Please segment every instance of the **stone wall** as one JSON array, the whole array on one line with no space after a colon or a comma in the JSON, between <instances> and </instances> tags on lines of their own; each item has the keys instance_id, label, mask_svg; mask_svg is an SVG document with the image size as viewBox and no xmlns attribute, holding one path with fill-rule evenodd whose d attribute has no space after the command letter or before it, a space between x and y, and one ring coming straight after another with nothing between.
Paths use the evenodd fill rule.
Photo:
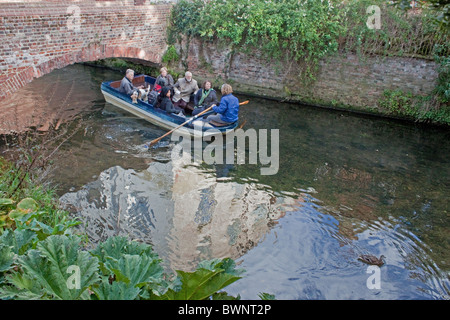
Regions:
<instances>
[{"instance_id":1,"label":"stone wall","mask_svg":"<svg viewBox=\"0 0 450 320\"><path fill-rule=\"evenodd\" d=\"M221 47L215 43L196 40L191 40L186 61L189 69L199 80L210 79L217 85L221 82L226 81L233 85L235 91L316 105L342 107L354 110L376 112L378 108L378 103L383 94L384 90L398 90L424 96L428 95L433 91L437 77L436 66L434 61L410 58L394 57L365 57L361 59L355 54L340 54L321 61L316 80L308 84L303 83L297 78L302 69L294 61L278 61L264 58L260 52L254 50L250 53L233 53L231 49L226 47ZM180 71L184 66L180 63L177 67ZM178 49L185 47L184 43Z\"/></svg>"}]
</instances>

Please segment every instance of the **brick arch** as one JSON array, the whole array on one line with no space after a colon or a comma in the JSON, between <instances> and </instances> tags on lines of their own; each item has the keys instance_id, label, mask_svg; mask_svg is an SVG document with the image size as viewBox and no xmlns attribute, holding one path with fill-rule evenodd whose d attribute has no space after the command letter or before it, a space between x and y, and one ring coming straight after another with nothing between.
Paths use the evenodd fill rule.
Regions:
<instances>
[{"instance_id":1,"label":"brick arch","mask_svg":"<svg viewBox=\"0 0 450 320\"><path fill-rule=\"evenodd\" d=\"M157 64L161 63L161 54L149 51L142 48L138 48L122 46L115 46L109 47L102 45L94 45L71 54L62 55L47 61L33 68L33 77L39 77L56 69L62 68L73 63L94 61L109 58L131 58Z\"/></svg>"},{"instance_id":2,"label":"brick arch","mask_svg":"<svg viewBox=\"0 0 450 320\"><path fill-rule=\"evenodd\" d=\"M84 62L116 57L131 58L158 64L166 47L166 27L171 8L171 3L154 4L155 1L116 0L105 1L91 0L69 1L65 0L52 0L45 3L38 1L23 3L2 3L0 10L0 102L31 81L52 71L77 62ZM74 13L70 10L74 5L77 10L78 27L73 29Z\"/></svg>"}]
</instances>

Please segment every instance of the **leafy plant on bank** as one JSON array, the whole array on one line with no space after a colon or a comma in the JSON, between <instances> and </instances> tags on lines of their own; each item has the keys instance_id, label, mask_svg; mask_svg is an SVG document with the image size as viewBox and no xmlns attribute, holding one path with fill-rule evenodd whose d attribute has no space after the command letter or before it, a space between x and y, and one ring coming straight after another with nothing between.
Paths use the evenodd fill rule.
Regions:
<instances>
[{"instance_id":1,"label":"leafy plant on bank","mask_svg":"<svg viewBox=\"0 0 450 320\"><path fill-rule=\"evenodd\" d=\"M52 235L32 246L36 236L29 230L16 229L2 234L0 248L0 299L52 299L73 300L82 299L105 300L172 300L239 299L220 290L239 279L243 270L236 270L234 261L230 259L216 259L202 262L194 272L188 272L177 270L175 275L169 275L163 272L161 261L149 245L130 241L123 237L111 237L91 251L84 250L80 243L80 237L73 235ZM261 299L273 298L273 296L263 293Z\"/></svg>"}]
</instances>

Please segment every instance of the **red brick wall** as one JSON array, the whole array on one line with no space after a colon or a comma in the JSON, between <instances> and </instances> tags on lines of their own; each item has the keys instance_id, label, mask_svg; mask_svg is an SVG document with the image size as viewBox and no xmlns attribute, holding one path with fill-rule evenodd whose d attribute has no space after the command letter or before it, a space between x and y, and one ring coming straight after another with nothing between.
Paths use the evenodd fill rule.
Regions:
<instances>
[{"instance_id":1,"label":"red brick wall","mask_svg":"<svg viewBox=\"0 0 450 320\"><path fill-rule=\"evenodd\" d=\"M76 62L91 61L111 57L125 57L136 58L159 63L165 48L166 27L171 7L170 1L160 2L153 0L114 0L110 1L100 0L61 1L53 0L49 1L30 0L20 2L0 3L0 101L16 91L34 78L39 77L57 68L61 68Z\"/></svg>"}]
</instances>

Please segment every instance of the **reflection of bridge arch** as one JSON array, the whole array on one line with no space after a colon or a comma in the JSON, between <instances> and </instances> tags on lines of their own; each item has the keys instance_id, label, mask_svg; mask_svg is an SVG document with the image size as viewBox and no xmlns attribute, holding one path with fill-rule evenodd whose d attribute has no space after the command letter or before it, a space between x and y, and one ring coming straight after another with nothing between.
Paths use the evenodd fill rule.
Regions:
<instances>
[{"instance_id":1,"label":"reflection of bridge arch","mask_svg":"<svg viewBox=\"0 0 450 320\"><path fill-rule=\"evenodd\" d=\"M81 0L77 2L58 1L46 2L36 0L23 3L18 2L2 3L0 13L0 101L12 94L35 78L40 77L52 71L77 62L83 62L115 57L132 58L159 63L165 49L166 25L170 12L171 4L152 4L147 1L118 0L112 1Z\"/></svg>"}]
</instances>

